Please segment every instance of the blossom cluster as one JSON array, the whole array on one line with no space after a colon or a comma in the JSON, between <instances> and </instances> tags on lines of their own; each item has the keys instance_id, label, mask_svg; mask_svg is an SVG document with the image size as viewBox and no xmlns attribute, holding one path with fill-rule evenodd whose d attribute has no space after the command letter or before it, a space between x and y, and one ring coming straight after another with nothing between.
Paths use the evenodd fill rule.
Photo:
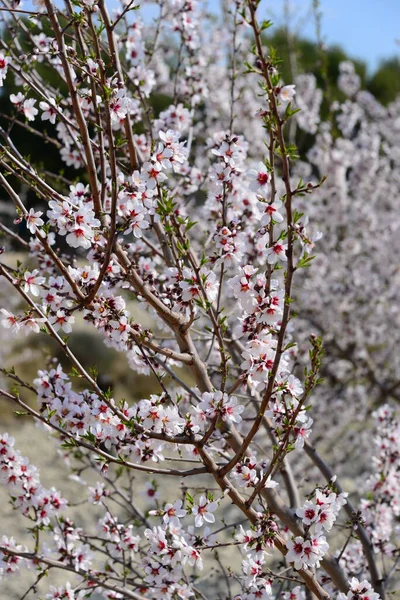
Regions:
<instances>
[{"instance_id":1,"label":"blossom cluster","mask_svg":"<svg viewBox=\"0 0 400 600\"><path fill-rule=\"evenodd\" d=\"M325 537L322 533L324 529L327 533L331 530L340 510L346 502L347 493L337 494L326 489L322 490L317 489L315 493L315 501L307 500L302 507L296 510L296 515L300 517L305 528L306 532L306 536L297 536L288 541L287 545L289 550L286 558L289 562L293 562L296 569L311 567L312 568L319 566L321 560L328 550L329 546Z\"/></svg>"},{"instance_id":2,"label":"blossom cluster","mask_svg":"<svg viewBox=\"0 0 400 600\"><path fill-rule=\"evenodd\" d=\"M53 518L60 515L68 503L55 488L47 489L41 484L38 469L29 463L29 460L25 457L15 448L15 440L6 433L0 437L0 482L6 486L15 507L23 514L31 519L34 523L48 525Z\"/></svg>"},{"instance_id":3,"label":"blossom cluster","mask_svg":"<svg viewBox=\"0 0 400 600\"><path fill-rule=\"evenodd\" d=\"M360 80L352 63L340 64L338 86L345 99L329 106L329 120L324 119L323 93L313 75L300 73L293 83L282 80L277 59L263 45L259 2L237 0L222 3L221 15L210 15L197 0L157 1L158 17L149 25L136 4L123 1L110 16L105 2L77 0L73 19L49 0L34 0L36 12L29 28L10 12L3 22L15 33L0 52L0 83L9 102L10 128L1 128L2 145L0 182L15 206L15 221L0 226L8 242L1 250L0 277L20 300L1 309L1 325L16 337L31 333L58 346L68 368L50 345L51 358L32 381L7 364L2 371L13 386L0 391L0 397L17 405L42 424L42 435L51 431L74 482L86 488L85 503L93 516L88 526L71 517L72 506L55 490L41 486L38 470L15 449L12 437L0 436L0 481L8 491L14 508L28 518L33 537L25 547L7 533L0 541L0 576L34 564L39 578L57 568L68 572L69 582L46 589L46 600L80 600L97 592L110 599L130 597L175 600L228 595L236 600L274 599L305 600L306 588L318 598L384 600L386 586L395 587L399 513L399 423L389 405L377 409L377 454L361 475L363 499L348 523L334 527L348 494L337 488L321 456L313 461L327 482L308 488L318 475L306 461L317 454L310 442L318 441L336 469L347 473L344 458L353 427L383 395L396 397L400 364L382 324L384 315L393 331L399 322L396 302L400 273L387 262L388 243L398 247L398 227L391 201L398 191L400 103L385 108L360 89ZM103 340L110 357L134 371L124 392L111 363L106 369L107 387L88 357L81 360L74 344L84 332ZM49 144L63 169L55 173L18 149L13 139L17 127ZM350 536L335 559L330 555L328 538L341 528ZM325 334L328 359L323 363L318 334ZM360 453L370 444L368 432L360 434ZM37 409L25 400L24 393L37 395ZM224 575L207 590L214 569ZM14 247L22 246L24 260L15 260ZM135 389L146 376L147 393ZM391 566L380 573L381 555ZM311 394L319 384L318 401Z\"/></svg>"}]
</instances>

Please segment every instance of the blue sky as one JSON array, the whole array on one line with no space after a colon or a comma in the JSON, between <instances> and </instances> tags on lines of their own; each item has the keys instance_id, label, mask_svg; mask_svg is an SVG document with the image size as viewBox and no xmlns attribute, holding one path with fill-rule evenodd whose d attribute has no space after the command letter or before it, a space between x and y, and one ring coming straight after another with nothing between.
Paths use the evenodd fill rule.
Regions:
<instances>
[{"instance_id":1,"label":"blue sky","mask_svg":"<svg viewBox=\"0 0 400 600\"><path fill-rule=\"evenodd\" d=\"M339 43L353 58L360 58L366 61L370 70L374 70L378 65L380 60L395 55L400 56L400 44L395 42L400 39L400 0L320 0L320 7L322 14L322 34L324 41L328 44ZM309 38L316 39L315 22L311 10L312 0L288 0L292 15L291 24L294 29L298 28L300 32ZM264 11L275 24L282 24L284 20L284 0L263 0L259 10Z\"/></svg>"}]
</instances>

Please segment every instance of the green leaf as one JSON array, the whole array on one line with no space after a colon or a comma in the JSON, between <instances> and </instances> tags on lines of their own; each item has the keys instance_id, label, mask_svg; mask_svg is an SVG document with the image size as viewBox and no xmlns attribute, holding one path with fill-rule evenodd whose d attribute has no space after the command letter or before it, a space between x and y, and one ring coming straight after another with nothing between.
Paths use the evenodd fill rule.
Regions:
<instances>
[{"instance_id":1,"label":"green leaf","mask_svg":"<svg viewBox=\"0 0 400 600\"><path fill-rule=\"evenodd\" d=\"M260 32L261 32L272 27L273 26L273 22L269 20L265 20L261 23L260 28Z\"/></svg>"},{"instance_id":2,"label":"green leaf","mask_svg":"<svg viewBox=\"0 0 400 600\"><path fill-rule=\"evenodd\" d=\"M307 268L311 266L311 263L315 256L312 256L304 255L298 262L296 266L296 269L301 268Z\"/></svg>"}]
</instances>

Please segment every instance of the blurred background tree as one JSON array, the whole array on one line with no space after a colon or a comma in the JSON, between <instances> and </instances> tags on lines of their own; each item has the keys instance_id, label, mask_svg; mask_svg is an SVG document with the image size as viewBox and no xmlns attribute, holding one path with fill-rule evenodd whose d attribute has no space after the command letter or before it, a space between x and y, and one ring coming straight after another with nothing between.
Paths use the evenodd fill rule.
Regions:
<instances>
[{"instance_id":1,"label":"blurred background tree","mask_svg":"<svg viewBox=\"0 0 400 600\"><path fill-rule=\"evenodd\" d=\"M382 104L386 105L393 101L400 93L400 59L397 57L393 57L382 61L376 72L367 80L367 88Z\"/></svg>"},{"instance_id":2,"label":"blurred background tree","mask_svg":"<svg viewBox=\"0 0 400 600\"><path fill-rule=\"evenodd\" d=\"M381 104L386 105L395 100L400 93L400 61L398 57L389 58L382 61L375 72L369 75L367 63L349 56L338 44L325 47L322 51L318 44L300 36L291 34L285 27L277 28L271 28L264 37L266 45L275 48L281 60L281 70L285 83L291 83L297 73L311 73L315 75L319 87L325 88L324 61L326 65L326 75L331 88L332 100L344 100L344 94L337 88L336 84L339 73L339 64L344 61L351 61L355 65L355 69L361 80L361 88L370 91ZM297 68L297 72L292 72Z\"/></svg>"}]
</instances>

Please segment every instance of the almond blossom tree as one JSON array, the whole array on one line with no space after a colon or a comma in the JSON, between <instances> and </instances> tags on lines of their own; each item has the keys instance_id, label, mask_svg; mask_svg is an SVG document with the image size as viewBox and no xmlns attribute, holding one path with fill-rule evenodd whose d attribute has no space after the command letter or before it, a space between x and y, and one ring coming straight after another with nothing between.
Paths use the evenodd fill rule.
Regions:
<instances>
[{"instance_id":1,"label":"almond blossom tree","mask_svg":"<svg viewBox=\"0 0 400 600\"><path fill-rule=\"evenodd\" d=\"M10 96L11 112L1 117L0 181L5 195L15 208L14 226L0 225L10 243L22 245L27 261L14 266L8 256L9 244L2 248L0 276L21 303L2 307L2 325L11 332L51 337L66 357L69 372L57 361L44 362L33 382L15 369L4 370L11 386L0 390L1 399L33 418L64 454L66 471L71 470L85 488L85 509L94 515L90 531L70 516L74 500L42 485L39 471L15 446L15 440L6 433L0 434L0 480L8 490L13 507L26 521L29 537L20 541L4 526L0 540L0 576L12 577L22 569L32 570L32 584L24 598L49 574L45 599L122 598L144 599L227 598L250 600L258 598L382 599L396 587L399 552L399 424L390 405L375 410L377 454L368 478L364 473L361 505L354 507L339 480L341 463L334 453L334 471L310 441L315 420L317 436L333 441L363 402L334 417L328 385L321 384L322 333L341 359L358 362L350 337L362 359L346 381L332 363L323 369L344 406L353 394L368 395L364 372L374 390L389 385L385 399L394 394L398 380L376 378L369 348L385 336L365 307L369 289L379 305L379 279L374 272L382 253L382 236L387 240L397 227L385 194L399 186L395 166L396 126L390 127L399 106L384 109L359 90L352 65L343 64L339 84L350 98L331 108L331 122L320 123L321 94L311 76L303 75L295 82L282 82L276 52L263 46L262 32L269 27L257 0L223 1L220 18L208 14L196 0L157 0L158 17L148 26L135 1L123 2L111 16L104 0L65 1L62 7L49 0L34 0L34 12L1 0L4 38L0 43L0 85L9 78L20 91ZM69 341L79 318L101 335L109 348L125 355L133 372L147 375L157 390L138 402L114 396L74 354ZM24 156L12 139L18 128L47 142L65 164L65 171L56 173ZM366 330L354 332L353 319L331 323L339 290L350 253L350 308L365 316ZM298 129L315 135L315 144L300 161L296 147L287 138L287 124L295 119ZM394 299L397 274L387 261L384 300ZM370 240L371 227L383 221L388 231ZM36 194L35 206L28 206L21 187ZM154 109L157 94L169 100L161 112ZM66 583L52 585L51 574L62 571ZM138 308L149 313L151 328L141 323ZM392 346L384 343L378 353L383 364ZM373 252L357 256L358 239L361 249L368 240ZM85 484L84 472L95 473L96 485ZM25 399L28 391L38 398L34 407ZM347 238L339 226L352 228L353 237ZM396 323L397 311L390 311L390 324ZM317 257L308 275L314 249Z\"/></svg>"}]
</instances>

